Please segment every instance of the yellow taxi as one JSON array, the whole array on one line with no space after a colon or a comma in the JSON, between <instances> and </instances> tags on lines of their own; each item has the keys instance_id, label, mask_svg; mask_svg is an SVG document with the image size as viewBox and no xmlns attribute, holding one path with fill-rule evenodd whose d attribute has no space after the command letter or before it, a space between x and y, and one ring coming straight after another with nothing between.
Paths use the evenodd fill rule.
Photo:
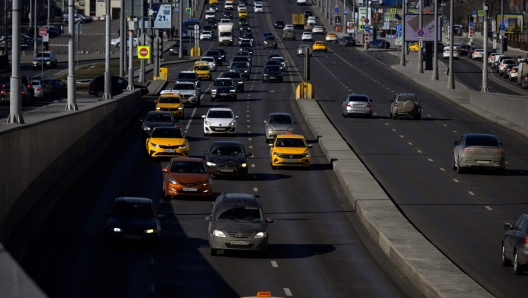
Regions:
<instances>
[{"instance_id":1,"label":"yellow taxi","mask_svg":"<svg viewBox=\"0 0 528 298\"><path fill-rule=\"evenodd\" d=\"M327 52L327 45L325 41L315 41L313 45L312 46L312 50L313 52L318 51L322 51Z\"/></svg>"},{"instance_id":2,"label":"yellow taxi","mask_svg":"<svg viewBox=\"0 0 528 298\"><path fill-rule=\"evenodd\" d=\"M150 136L146 141L146 147L148 155L152 157L188 157L189 153L189 143L184 133L178 126L174 127L170 126L160 126L153 129Z\"/></svg>"},{"instance_id":3,"label":"yellow taxi","mask_svg":"<svg viewBox=\"0 0 528 298\"><path fill-rule=\"evenodd\" d=\"M240 10L238 13L238 17L241 18L246 18L247 16L247 11L245 10Z\"/></svg>"},{"instance_id":4,"label":"yellow taxi","mask_svg":"<svg viewBox=\"0 0 528 298\"><path fill-rule=\"evenodd\" d=\"M172 113L176 117L184 117L184 105L181 101L180 95L170 90L164 90L160 92L160 97L154 101L156 105L156 111L168 111Z\"/></svg>"},{"instance_id":5,"label":"yellow taxi","mask_svg":"<svg viewBox=\"0 0 528 298\"><path fill-rule=\"evenodd\" d=\"M417 42L415 42L408 46L410 52L418 52L419 50L419 43Z\"/></svg>"},{"instance_id":6,"label":"yellow taxi","mask_svg":"<svg viewBox=\"0 0 528 298\"><path fill-rule=\"evenodd\" d=\"M209 0L209 4L218 4L218 0Z\"/></svg>"},{"instance_id":7,"label":"yellow taxi","mask_svg":"<svg viewBox=\"0 0 528 298\"><path fill-rule=\"evenodd\" d=\"M212 80L212 76L210 68L208 62L204 61L196 61L193 69L194 71L198 76L201 80Z\"/></svg>"},{"instance_id":8,"label":"yellow taxi","mask_svg":"<svg viewBox=\"0 0 528 298\"><path fill-rule=\"evenodd\" d=\"M310 155L309 148L312 148L312 145L309 145L303 135L287 134L282 135L278 135L274 143L270 145L270 156L272 169L283 166L298 166L305 167L309 169L310 165Z\"/></svg>"},{"instance_id":9,"label":"yellow taxi","mask_svg":"<svg viewBox=\"0 0 528 298\"><path fill-rule=\"evenodd\" d=\"M333 32L328 32L325 38L325 40L328 42L337 42L338 40L337 34Z\"/></svg>"}]
</instances>

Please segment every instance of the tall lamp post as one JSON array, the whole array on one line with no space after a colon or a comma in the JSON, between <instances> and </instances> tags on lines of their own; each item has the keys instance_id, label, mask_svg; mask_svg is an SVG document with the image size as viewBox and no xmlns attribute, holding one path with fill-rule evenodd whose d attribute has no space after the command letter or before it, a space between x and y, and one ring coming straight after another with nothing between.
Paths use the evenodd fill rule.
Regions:
<instances>
[{"instance_id":1,"label":"tall lamp post","mask_svg":"<svg viewBox=\"0 0 528 298\"><path fill-rule=\"evenodd\" d=\"M482 87L481 92L489 92L489 90L487 84L487 52L488 46L487 48L488 42L487 17L488 3L488 2L489 1L485 1L483 4L484 16L484 28L483 49L483 54L482 83Z\"/></svg>"},{"instance_id":2,"label":"tall lamp post","mask_svg":"<svg viewBox=\"0 0 528 298\"><path fill-rule=\"evenodd\" d=\"M435 0L434 21L435 22L434 29L434 35L433 64L433 69L432 80L439 80L438 69L438 0Z\"/></svg>"},{"instance_id":3,"label":"tall lamp post","mask_svg":"<svg viewBox=\"0 0 528 298\"><path fill-rule=\"evenodd\" d=\"M453 62L454 37L454 1L452 0L450 2L450 10L449 31L450 51L449 60L448 79L447 88L450 89L455 89L454 75Z\"/></svg>"},{"instance_id":4,"label":"tall lamp post","mask_svg":"<svg viewBox=\"0 0 528 298\"><path fill-rule=\"evenodd\" d=\"M419 43L418 56L418 67L417 71L418 73L422 73L424 72L423 65L423 57L422 55L423 51L422 47L423 43L423 41L420 41ZM423 0L419 0L419 27L422 32L423 30L423 5L424 1ZM452 1L454 0L450 0Z\"/></svg>"}]
</instances>

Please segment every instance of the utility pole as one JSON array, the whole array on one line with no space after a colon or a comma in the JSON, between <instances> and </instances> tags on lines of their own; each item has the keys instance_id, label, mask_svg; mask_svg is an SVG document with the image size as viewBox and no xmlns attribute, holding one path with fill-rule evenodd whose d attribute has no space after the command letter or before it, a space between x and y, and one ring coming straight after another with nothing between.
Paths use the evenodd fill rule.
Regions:
<instances>
[{"instance_id":1,"label":"utility pole","mask_svg":"<svg viewBox=\"0 0 528 298\"><path fill-rule=\"evenodd\" d=\"M481 92L489 92L489 90L487 84L488 77L487 76L487 62L488 56L487 58L488 40L487 19L488 1L484 1L483 5L484 15L484 28L483 49L483 54L482 83L482 87Z\"/></svg>"},{"instance_id":2,"label":"utility pole","mask_svg":"<svg viewBox=\"0 0 528 298\"><path fill-rule=\"evenodd\" d=\"M125 61L125 55L126 51L124 51L124 50L126 46L126 34L127 32L125 24L125 2L126 1L122 0L120 2L121 7L120 11L119 24L120 24L119 31L119 45L120 43L119 52L119 75L122 79L124 77Z\"/></svg>"},{"instance_id":3,"label":"utility pole","mask_svg":"<svg viewBox=\"0 0 528 298\"><path fill-rule=\"evenodd\" d=\"M178 32L179 38L179 52L178 56L180 59L183 58L183 3L181 4L179 8L179 28Z\"/></svg>"},{"instance_id":4,"label":"utility pole","mask_svg":"<svg viewBox=\"0 0 528 298\"><path fill-rule=\"evenodd\" d=\"M501 29L504 24L504 0L501 0L501 18L500 27ZM503 43L504 35L503 32L502 34L503 30L500 30L500 54L504 54Z\"/></svg>"},{"instance_id":5,"label":"utility pole","mask_svg":"<svg viewBox=\"0 0 528 298\"><path fill-rule=\"evenodd\" d=\"M75 28L76 24L74 20L74 0L69 0L68 5L68 29L70 36L68 43L68 66L67 89L67 104L65 110L78 110L76 102L76 88L75 65L75 50L76 52L75 42L77 31Z\"/></svg>"},{"instance_id":6,"label":"utility pole","mask_svg":"<svg viewBox=\"0 0 528 298\"><path fill-rule=\"evenodd\" d=\"M423 51L422 47L423 43L423 41L420 41L419 43L418 56L418 66L417 73L422 73L424 72L423 65L423 57L422 55ZM424 1L422 0L420 0L418 1L419 5L419 27L422 32L423 30L423 5ZM455 0L450 0L453 1Z\"/></svg>"},{"instance_id":7,"label":"utility pole","mask_svg":"<svg viewBox=\"0 0 528 298\"><path fill-rule=\"evenodd\" d=\"M37 10L38 12L37 5L37 0L34 0L34 35L33 33L34 43L34 52L33 56L35 57L37 53L37 44L38 46L37 37Z\"/></svg>"},{"instance_id":8,"label":"utility pole","mask_svg":"<svg viewBox=\"0 0 528 298\"><path fill-rule=\"evenodd\" d=\"M369 11L370 13L368 3L369 0L364 0L366 3L366 17L365 15L366 22L365 22L367 26L370 26ZM368 44L369 43L365 42L365 35L366 31L364 29L363 37L364 49L367 50L368 50Z\"/></svg>"},{"instance_id":9,"label":"utility pole","mask_svg":"<svg viewBox=\"0 0 528 298\"><path fill-rule=\"evenodd\" d=\"M112 99L111 80L110 59L111 25L111 1L106 1L106 16L105 20L106 24L105 41L105 61L104 84L104 90L103 99Z\"/></svg>"},{"instance_id":10,"label":"utility pole","mask_svg":"<svg viewBox=\"0 0 528 298\"><path fill-rule=\"evenodd\" d=\"M400 66L406 66L406 60L405 55L407 46L406 42L405 25L405 16L406 12L407 0L401 0L403 1L402 8L403 12L402 25L401 23L402 29L402 49L401 53Z\"/></svg>"},{"instance_id":11,"label":"utility pole","mask_svg":"<svg viewBox=\"0 0 528 298\"><path fill-rule=\"evenodd\" d=\"M21 82L20 73L20 38L13 38L20 36L21 18L20 0L12 0L12 5L12 75L10 79L11 90L10 91L10 113L6 122L9 124L17 123L18 124L24 124L24 120L22 114ZM7 32L6 30L5 42L7 50Z\"/></svg>"},{"instance_id":12,"label":"utility pole","mask_svg":"<svg viewBox=\"0 0 528 298\"><path fill-rule=\"evenodd\" d=\"M145 31L145 18L144 13L145 9L144 5L144 1L141 1L141 15L140 13L141 19L141 24L137 24L140 26L140 32L139 43L142 47L146 44ZM138 78L139 83L144 84L145 82L145 59L140 59L140 67L139 80Z\"/></svg>"},{"instance_id":13,"label":"utility pole","mask_svg":"<svg viewBox=\"0 0 528 298\"><path fill-rule=\"evenodd\" d=\"M49 27L50 17L50 0L48 0L47 5L47 24Z\"/></svg>"},{"instance_id":14,"label":"utility pole","mask_svg":"<svg viewBox=\"0 0 528 298\"><path fill-rule=\"evenodd\" d=\"M129 50L128 54L129 59L128 78L128 83L127 90L134 90L134 79L133 56L133 42L135 26L134 25L134 1L130 0L130 19L128 23L128 29L129 35L126 39ZM126 49L125 46L122 48Z\"/></svg>"},{"instance_id":15,"label":"utility pole","mask_svg":"<svg viewBox=\"0 0 528 298\"><path fill-rule=\"evenodd\" d=\"M435 21L434 30L434 38L433 65L433 69L432 80L439 80L438 67L438 0L435 0L434 3L435 3L434 14L434 23Z\"/></svg>"},{"instance_id":16,"label":"utility pole","mask_svg":"<svg viewBox=\"0 0 528 298\"><path fill-rule=\"evenodd\" d=\"M453 64L454 39L454 1L450 1L450 16L449 25L450 31L449 29L450 51L449 60L448 77L448 81L447 88L450 89L455 89L454 73Z\"/></svg>"}]
</instances>

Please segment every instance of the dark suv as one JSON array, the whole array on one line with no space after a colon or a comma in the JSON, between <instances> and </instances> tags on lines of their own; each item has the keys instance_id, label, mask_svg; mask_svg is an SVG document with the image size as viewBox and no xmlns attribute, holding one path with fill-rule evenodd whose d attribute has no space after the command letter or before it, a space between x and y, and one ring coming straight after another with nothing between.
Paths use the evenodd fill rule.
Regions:
<instances>
[{"instance_id":1,"label":"dark suv","mask_svg":"<svg viewBox=\"0 0 528 298\"><path fill-rule=\"evenodd\" d=\"M104 76L97 76L90 82L89 87L89 94L94 95L101 98L104 94ZM118 76L111 76L111 92L113 96L123 93L123 90L126 90L128 86L128 81L125 79ZM149 91L147 87L143 85L134 84L135 89L142 89L142 95L145 95L149 93Z\"/></svg>"},{"instance_id":2,"label":"dark suv","mask_svg":"<svg viewBox=\"0 0 528 298\"><path fill-rule=\"evenodd\" d=\"M509 223L504 223L503 229L507 231L502 238L502 247L501 262L503 266L509 266L513 263L513 270L515 275L521 275L528 266L528 258L525 257L528 255L528 214L523 214L518 219L513 226Z\"/></svg>"},{"instance_id":3,"label":"dark suv","mask_svg":"<svg viewBox=\"0 0 528 298\"><path fill-rule=\"evenodd\" d=\"M258 197L252 194L234 193L222 193L216 198L211 215L205 218L209 223L208 230L209 250L211 256L215 256L218 250L241 250L260 251L262 256L267 255L269 236L268 228L267 224L274 221L269 218L265 218L261 203Z\"/></svg>"}]
</instances>

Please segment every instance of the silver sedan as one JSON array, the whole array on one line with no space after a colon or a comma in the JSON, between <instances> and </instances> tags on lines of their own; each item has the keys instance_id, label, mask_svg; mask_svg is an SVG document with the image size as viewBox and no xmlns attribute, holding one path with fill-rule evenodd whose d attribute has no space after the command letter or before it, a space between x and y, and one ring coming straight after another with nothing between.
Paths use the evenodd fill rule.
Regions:
<instances>
[{"instance_id":1,"label":"silver sedan","mask_svg":"<svg viewBox=\"0 0 528 298\"><path fill-rule=\"evenodd\" d=\"M367 95L361 94L349 94L346 99L341 99L342 103L342 113L341 113L343 117L348 117L352 115L358 115L370 117L372 116L372 102Z\"/></svg>"},{"instance_id":2,"label":"silver sedan","mask_svg":"<svg viewBox=\"0 0 528 298\"><path fill-rule=\"evenodd\" d=\"M487 134L474 134L464 134L459 140L454 142L455 147L453 151L453 159L452 166L453 170L457 170L457 173L462 173L467 169L477 169L496 170L501 174L505 174L505 153L502 147L502 144L495 135Z\"/></svg>"}]
</instances>

